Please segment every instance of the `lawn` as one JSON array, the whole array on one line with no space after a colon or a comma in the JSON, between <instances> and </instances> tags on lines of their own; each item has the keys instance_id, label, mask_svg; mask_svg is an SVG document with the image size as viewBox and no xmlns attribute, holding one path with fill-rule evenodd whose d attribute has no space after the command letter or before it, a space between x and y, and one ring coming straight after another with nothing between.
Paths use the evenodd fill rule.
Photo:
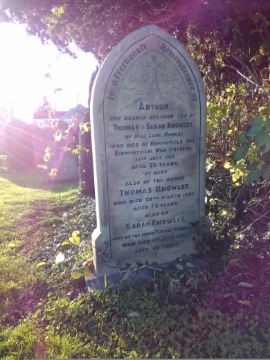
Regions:
<instances>
[{"instance_id":1,"label":"lawn","mask_svg":"<svg viewBox=\"0 0 270 360\"><path fill-rule=\"evenodd\" d=\"M198 257L183 258L181 263L162 271L149 269L152 275L151 280L132 285L125 279L114 288L106 286L103 291L97 290L92 293L87 291L83 275L74 280L71 275L75 269L80 269L83 263L92 256L89 242L90 236L95 227L95 202L93 198L80 196L76 182L65 185L53 185L46 183L46 170L42 167L35 171L22 173L6 173L4 158L0 158L0 171L0 315L0 359L58 358L255 358L268 358L270 354L270 288L270 274L268 261L269 239L267 233L255 242L250 240L224 253L217 251ZM73 231L78 231L79 244L75 244L70 241Z\"/></svg>"}]
</instances>

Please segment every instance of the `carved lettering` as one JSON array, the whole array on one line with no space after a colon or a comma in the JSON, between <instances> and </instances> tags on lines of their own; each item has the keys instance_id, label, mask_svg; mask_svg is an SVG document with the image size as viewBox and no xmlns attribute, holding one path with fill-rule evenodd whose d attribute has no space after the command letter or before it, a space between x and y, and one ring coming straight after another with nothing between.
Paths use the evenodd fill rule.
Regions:
<instances>
[{"instance_id":1,"label":"carved lettering","mask_svg":"<svg viewBox=\"0 0 270 360\"><path fill-rule=\"evenodd\" d=\"M169 109L169 105L167 104L144 104L142 101L139 106L139 110L148 110L146 111L153 110L167 110Z\"/></svg>"},{"instance_id":2,"label":"carved lettering","mask_svg":"<svg viewBox=\"0 0 270 360\"><path fill-rule=\"evenodd\" d=\"M203 86L193 61L173 37L163 34L162 30L155 27L146 27L142 33L138 30L135 37L131 34L125 43L112 51L100 69L94 86L92 102L93 110L92 131L95 148L93 152L97 187L98 230L93 235L93 250L98 273L100 267L102 275L118 272L114 265L118 262L122 264L138 261L156 261L162 263L173 260L184 253L191 254L198 235L190 224L202 217L204 185L204 173L202 173L205 150L203 134L206 128L202 121L205 112Z\"/></svg>"},{"instance_id":3,"label":"carved lettering","mask_svg":"<svg viewBox=\"0 0 270 360\"><path fill-rule=\"evenodd\" d=\"M133 195L131 196L138 195L147 194L152 193L152 188L147 188L149 189L140 189L132 190L134 189L130 190L120 190L120 196L128 196Z\"/></svg>"}]
</instances>

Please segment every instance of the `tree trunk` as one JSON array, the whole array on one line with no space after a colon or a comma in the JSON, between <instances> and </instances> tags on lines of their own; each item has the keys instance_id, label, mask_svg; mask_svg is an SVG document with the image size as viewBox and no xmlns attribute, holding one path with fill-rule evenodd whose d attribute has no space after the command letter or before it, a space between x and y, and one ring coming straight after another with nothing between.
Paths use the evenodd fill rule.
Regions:
<instances>
[{"instance_id":1,"label":"tree trunk","mask_svg":"<svg viewBox=\"0 0 270 360\"><path fill-rule=\"evenodd\" d=\"M85 131L83 126L81 126L80 133L80 147L81 145L79 160L79 165L80 187L81 193L84 195L94 195L95 193L94 181L93 166L92 148L91 139L91 130ZM85 116L81 125L87 124L89 128L90 118L90 114L89 109Z\"/></svg>"},{"instance_id":2,"label":"tree trunk","mask_svg":"<svg viewBox=\"0 0 270 360\"><path fill-rule=\"evenodd\" d=\"M91 138L90 115L90 110L88 111L83 120L80 127L80 139L79 137L81 147L79 159L79 174L80 190L83 195L95 195L94 178L93 168L92 145ZM90 80L89 89L89 108L90 108L90 102L93 84L98 70L98 66L93 73ZM86 132L85 129L84 124L86 124L86 128L90 128Z\"/></svg>"}]
</instances>

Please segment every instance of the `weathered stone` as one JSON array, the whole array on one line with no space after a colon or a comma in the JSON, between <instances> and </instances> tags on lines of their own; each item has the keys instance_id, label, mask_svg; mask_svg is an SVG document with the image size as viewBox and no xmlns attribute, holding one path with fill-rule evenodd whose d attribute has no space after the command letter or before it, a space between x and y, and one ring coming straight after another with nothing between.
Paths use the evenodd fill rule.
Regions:
<instances>
[{"instance_id":1,"label":"weathered stone","mask_svg":"<svg viewBox=\"0 0 270 360\"><path fill-rule=\"evenodd\" d=\"M33 143L34 151L37 164L38 163L44 163L45 148L43 142L43 130L38 127L34 125L30 125L32 133Z\"/></svg>"},{"instance_id":2,"label":"weathered stone","mask_svg":"<svg viewBox=\"0 0 270 360\"><path fill-rule=\"evenodd\" d=\"M204 220L205 176L205 121L206 111L204 87L200 73L195 63L183 45L168 33L155 26L151 25L130 34L115 47L102 65L96 78L91 101L91 118L97 211L97 227L92 236L94 260L97 277L101 277L105 274L115 274L127 264L146 263L144 262L164 264L175 260L183 254L191 254L196 252L195 245L200 238L200 227Z\"/></svg>"},{"instance_id":3,"label":"weathered stone","mask_svg":"<svg viewBox=\"0 0 270 360\"><path fill-rule=\"evenodd\" d=\"M7 154L6 145L5 127L6 126L2 126L0 129L0 155L5 155Z\"/></svg>"},{"instance_id":4,"label":"weathered stone","mask_svg":"<svg viewBox=\"0 0 270 360\"><path fill-rule=\"evenodd\" d=\"M43 145L45 150L48 146L51 149L55 148L54 147L54 138L55 130L51 127L47 127L49 126L42 128L43 136L42 134ZM44 154L45 156L45 153Z\"/></svg>"},{"instance_id":5,"label":"weathered stone","mask_svg":"<svg viewBox=\"0 0 270 360\"><path fill-rule=\"evenodd\" d=\"M62 121L58 121L55 130L55 136L54 147L50 159L47 164L48 180L50 182L67 182L71 181L78 180L78 155L74 154L73 151L78 143L78 139L75 132L73 128L69 128L69 125ZM56 176L52 176L53 173Z\"/></svg>"},{"instance_id":6,"label":"weathered stone","mask_svg":"<svg viewBox=\"0 0 270 360\"><path fill-rule=\"evenodd\" d=\"M14 119L7 124L5 128L6 147L7 157L7 167L8 171L23 171L36 168L36 159L34 150L32 129L30 125L18 119Z\"/></svg>"}]
</instances>

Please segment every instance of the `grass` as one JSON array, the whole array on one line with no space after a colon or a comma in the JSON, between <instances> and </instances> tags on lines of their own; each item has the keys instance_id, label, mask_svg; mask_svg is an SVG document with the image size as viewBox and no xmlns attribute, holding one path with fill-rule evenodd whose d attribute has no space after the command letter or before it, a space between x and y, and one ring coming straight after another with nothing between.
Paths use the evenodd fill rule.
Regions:
<instances>
[{"instance_id":1,"label":"grass","mask_svg":"<svg viewBox=\"0 0 270 360\"><path fill-rule=\"evenodd\" d=\"M0 276L1 321L8 321L9 323L16 324L18 319L21 320L25 316L20 316L19 311L24 312L24 309L12 309L20 306L29 292L33 291L34 287L46 279L46 274L43 267L36 267L40 262L39 255L55 232L55 228L64 221L60 218L66 209L72 205L77 197L77 188L76 184L64 185L56 191L52 186L46 183L46 172L44 168L39 168L37 171L17 173L9 173L3 170L0 174L0 266L1 269ZM2 168L5 159L2 156L1 160Z\"/></svg>"},{"instance_id":2,"label":"grass","mask_svg":"<svg viewBox=\"0 0 270 360\"><path fill-rule=\"evenodd\" d=\"M71 278L72 269L79 266L90 256L89 238L95 226L95 212L94 199L78 196L77 184L55 186L47 184L45 169L41 169L28 173L0 173L0 341L0 359L58 358L205 358L266 358L270 356L270 309L268 266L262 267L262 259L252 263L246 254L237 250L230 254L227 260L217 259L205 270L190 267L190 262L197 263L195 258L186 260L189 266L172 267L162 271L151 272L151 280L131 285L127 278L115 287L106 287L103 291L97 290L92 293L86 291L83 276L77 280ZM80 231L80 245L76 246L67 241L74 230ZM261 282L251 287L240 287L239 282L250 284L257 275ZM56 263L58 254L63 254L63 261Z\"/></svg>"}]
</instances>

